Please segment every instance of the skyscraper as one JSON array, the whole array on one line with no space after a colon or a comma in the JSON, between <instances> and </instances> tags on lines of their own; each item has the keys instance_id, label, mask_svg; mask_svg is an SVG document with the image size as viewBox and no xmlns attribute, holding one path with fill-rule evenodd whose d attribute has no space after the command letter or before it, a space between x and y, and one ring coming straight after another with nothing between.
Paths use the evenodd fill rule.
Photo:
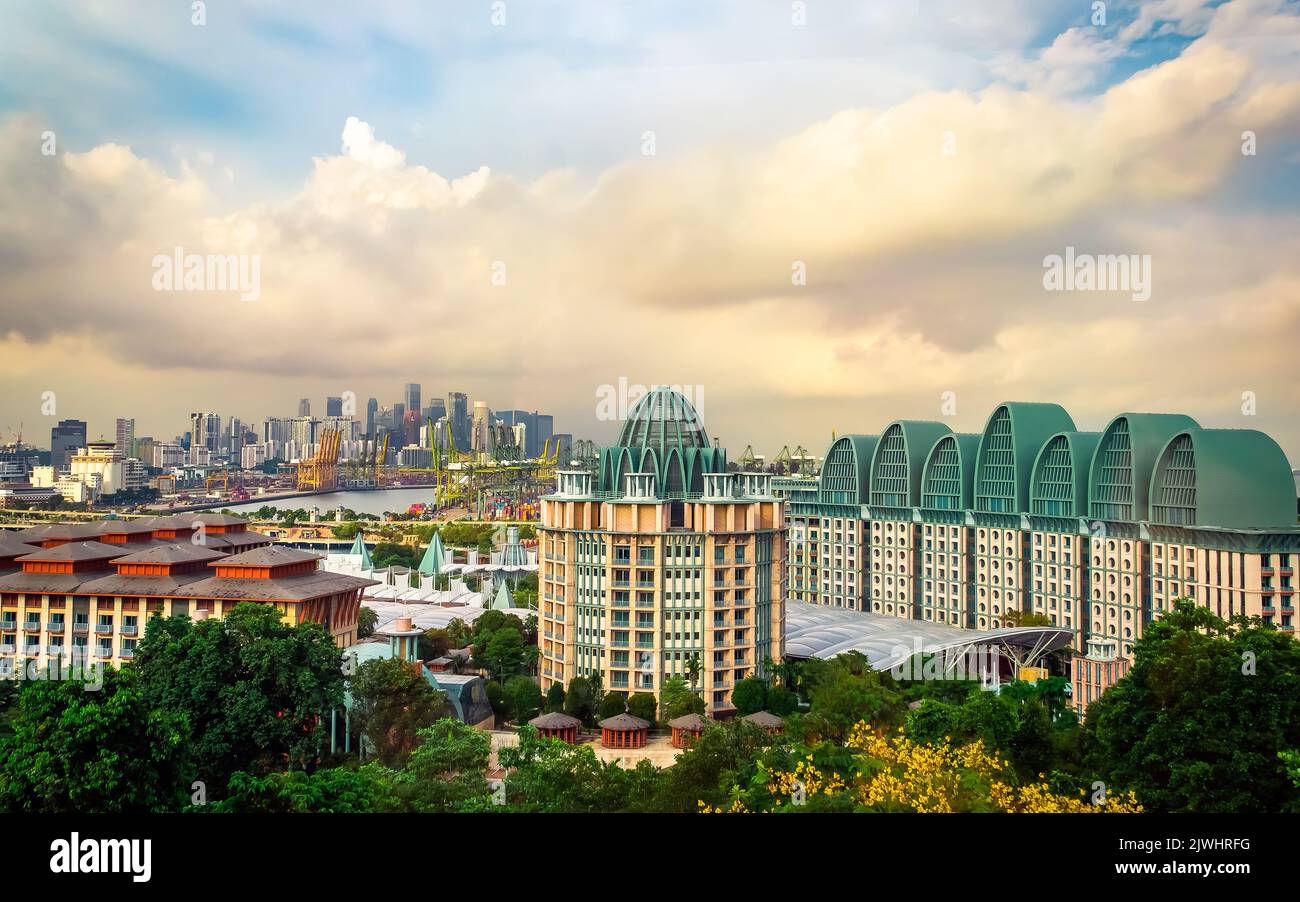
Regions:
<instances>
[{"instance_id":1,"label":"skyscraper","mask_svg":"<svg viewBox=\"0 0 1300 902\"><path fill-rule=\"evenodd\" d=\"M552 415L534 414L536 422L533 441L534 447L534 454L540 453L544 446L554 435L554 421Z\"/></svg>"},{"instance_id":2,"label":"skyscraper","mask_svg":"<svg viewBox=\"0 0 1300 902\"><path fill-rule=\"evenodd\" d=\"M372 438L375 436L376 422L379 406L377 398L371 397L367 400L366 411L366 435Z\"/></svg>"},{"instance_id":3,"label":"skyscraper","mask_svg":"<svg viewBox=\"0 0 1300 902\"><path fill-rule=\"evenodd\" d=\"M342 416L342 409L343 403L341 397L327 397L326 414L327 417L338 417Z\"/></svg>"},{"instance_id":4,"label":"skyscraper","mask_svg":"<svg viewBox=\"0 0 1300 902\"><path fill-rule=\"evenodd\" d=\"M125 456L131 456L133 452L135 422L130 418L116 418L116 435L115 446Z\"/></svg>"},{"instance_id":5,"label":"skyscraper","mask_svg":"<svg viewBox=\"0 0 1300 902\"><path fill-rule=\"evenodd\" d=\"M452 392L448 394L447 407L447 415L452 432L455 446L459 449L464 450L469 448L469 423L468 400L466 393Z\"/></svg>"},{"instance_id":6,"label":"skyscraper","mask_svg":"<svg viewBox=\"0 0 1300 902\"><path fill-rule=\"evenodd\" d=\"M418 413L421 411L421 386L417 383L407 383L404 388L404 397L405 407L407 411L414 411Z\"/></svg>"},{"instance_id":7,"label":"skyscraper","mask_svg":"<svg viewBox=\"0 0 1300 902\"><path fill-rule=\"evenodd\" d=\"M298 417L310 416L310 400L307 398L303 398L299 400L298 409Z\"/></svg>"},{"instance_id":8,"label":"skyscraper","mask_svg":"<svg viewBox=\"0 0 1300 902\"><path fill-rule=\"evenodd\" d=\"M51 463L56 473L69 468L72 454L86 445L86 431L87 425L85 421L70 419L61 421L51 430Z\"/></svg>"},{"instance_id":9,"label":"skyscraper","mask_svg":"<svg viewBox=\"0 0 1300 902\"><path fill-rule=\"evenodd\" d=\"M197 452L206 451L209 456L217 454L221 446L222 425L220 415L215 413L200 412L191 414L191 429L190 460L196 464L204 458Z\"/></svg>"}]
</instances>

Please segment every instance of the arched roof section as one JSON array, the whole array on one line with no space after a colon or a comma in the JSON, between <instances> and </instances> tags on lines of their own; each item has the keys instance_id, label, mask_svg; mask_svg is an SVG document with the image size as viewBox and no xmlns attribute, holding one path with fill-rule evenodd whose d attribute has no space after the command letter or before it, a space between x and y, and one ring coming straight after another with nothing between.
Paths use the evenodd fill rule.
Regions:
<instances>
[{"instance_id":1,"label":"arched roof section","mask_svg":"<svg viewBox=\"0 0 1300 902\"><path fill-rule=\"evenodd\" d=\"M870 435L844 435L833 441L826 453L818 482L818 502L825 504L863 505L868 503L871 460L880 436Z\"/></svg>"},{"instance_id":2,"label":"arched roof section","mask_svg":"<svg viewBox=\"0 0 1300 902\"><path fill-rule=\"evenodd\" d=\"M925 509L966 511L972 507L974 472L980 438L980 434L964 433L949 433L936 441L927 454L922 484L920 506Z\"/></svg>"},{"instance_id":3,"label":"arched roof section","mask_svg":"<svg viewBox=\"0 0 1300 902\"><path fill-rule=\"evenodd\" d=\"M1157 458L1174 434L1199 426L1192 418L1178 414L1122 413L1111 420L1102 432L1090 466L1089 505L1088 517L1097 520L1137 522L1149 519L1148 506L1150 478Z\"/></svg>"},{"instance_id":4,"label":"arched roof section","mask_svg":"<svg viewBox=\"0 0 1300 902\"><path fill-rule=\"evenodd\" d=\"M1058 432L1075 431L1075 425L1069 414L1059 405L1052 403L1008 402L998 406L990 416L980 440L975 472L974 509L980 512L1015 514L1028 512L1031 474L1036 457L1047 439Z\"/></svg>"},{"instance_id":5,"label":"arched roof section","mask_svg":"<svg viewBox=\"0 0 1300 902\"><path fill-rule=\"evenodd\" d=\"M1181 431L1171 437L1157 457L1150 482L1149 501L1152 522L1166 525L1244 529L1291 527L1296 526L1296 493L1290 465L1283 451L1270 436L1255 430L1207 429L1196 427Z\"/></svg>"},{"instance_id":6,"label":"arched roof section","mask_svg":"<svg viewBox=\"0 0 1300 902\"><path fill-rule=\"evenodd\" d=\"M1048 439L1037 456L1032 472L1030 499L1030 513L1039 516L1066 517L1087 517L1089 474L1093 454L1100 438L1100 432L1060 432Z\"/></svg>"},{"instance_id":7,"label":"arched roof section","mask_svg":"<svg viewBox=\"0 0 1300 902\"><path fill-rule=\"evenodd\" d=\"M629 413L620 434L618 445L627 447L654 448L664 455L670 449L707 448L710 442L701 419L689 400L679 392L667 387L656 387L638 400Z\"/></svg>"},{"instance_id":8,"label":"arched roof section","mask_svg":"<svg viewBox=\"0 0 1300 902\"><path fill-rule=\"evenodd\" d=\"M869 503L876 506L900 508L920 505L922 479L928 454L938 439L952 432L944 423L929 421L899 420L889 424L882 433L873 453L870 474Z\"/></svg>"}]
</instances>

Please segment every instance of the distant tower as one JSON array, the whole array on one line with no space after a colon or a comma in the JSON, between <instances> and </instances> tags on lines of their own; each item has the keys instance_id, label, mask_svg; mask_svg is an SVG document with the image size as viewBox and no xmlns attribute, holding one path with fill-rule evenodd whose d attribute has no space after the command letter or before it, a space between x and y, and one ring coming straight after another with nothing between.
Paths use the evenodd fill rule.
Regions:
<instances>
[{"instance_id":1,"label":"distant tower","mask_svg":"<svg viewBox=\"0 0 1300 902\"><path fill-rule=\"evenodd\" d=\"M303 398L299 400L298 409L298 417L305 417L310 416L310 400L307 398Z\"/></svg>"},{"instance_id":2,"label":"distant tower","mask_svg":"<svg viewBox=\"0 0 1300 902\"><path fill-rule=\"evenodd\" d=\"M86 445L87 425L85 421L70 419L60 421L51 431L51 463L56 473L69 468L72 454Z\"/></svg>"},{"instance_id":3,"label":"distant tower","mask_svg":"<svg viewBox=\"0 0 1300 902\"><path fill-rule=\"evenodd\" d=\"M417 383L407 383L404 388L404 397L405 407L407 411L414 411L418 414L421 410L421 386Z\"/></svg>"},{"instance_id":4,"label":"distant tower","mask_svg":"<svg viewBox=\"0 0 1300 902\"><path fill-rule=\"evenodd\" d=\"M115 444L117 449L122 452L124 456L131 456L133 452L135 423L134 419L128 418L116 418L116 439Z\"/></svg>"}]
</instances>

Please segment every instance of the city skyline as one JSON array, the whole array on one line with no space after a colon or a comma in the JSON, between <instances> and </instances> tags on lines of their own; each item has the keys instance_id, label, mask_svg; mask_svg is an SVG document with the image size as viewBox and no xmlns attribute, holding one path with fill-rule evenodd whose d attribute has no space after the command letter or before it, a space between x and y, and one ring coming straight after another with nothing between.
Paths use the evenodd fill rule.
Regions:
<instances>
[{"instance_id":1,"label":"city skyline","mask_svg":"<svg viewBox=\"0 0 1300 902\"><path fill-rule=\"evenodd\" d=\"M628 381L705 386L716 432L740 448L825 447L831 432L865 431L902 410L928 418L955 392L961 429L1001 400L1057 400L1094 425L1115 409L1184 411L1210 426L1264 429L1300 461L1294 346L1300 303L1296 200L1300 154L1300 15L1283 0L1111 4L1104 25L1086 3L813 4L797 25L788 4L722 4L709 11L512 5L502 26L483 15L429 19L413 7L386 8L359 37L345 11L271 12L255 5L227 4L196 28L185 10L117 12L57 3L13 10L0 72L0 247L6 326L0 345L0 427L34 429L45 392L56 392L59 419L100 410L137 418L144 435L202 408L262 418L302 397L399 391L417 357L432 374L424 384L471 385L503 406L549 409L576 434L607 442L616 432L594 416L599 387ZM256 256L261 283L253 301L231 291L156 291L152 260L175 252ZM1144 291L1049 291L1044 264L1076 254L1144 259ZM716 354L717 341L742 326L744 354ZM75 71L43 64L57 53L85 60ZM302 82L339 86L301 103ZM455 325L472 321L475 340L456 340Z\"/></svg>"}]
</instances>

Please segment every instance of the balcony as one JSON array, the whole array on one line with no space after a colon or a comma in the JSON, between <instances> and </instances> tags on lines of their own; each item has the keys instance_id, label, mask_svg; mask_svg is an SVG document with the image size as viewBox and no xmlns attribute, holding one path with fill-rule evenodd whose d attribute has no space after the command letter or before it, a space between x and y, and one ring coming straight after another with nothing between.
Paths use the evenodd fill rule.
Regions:
<instances>
[{"instance_id":1,"label":"balcony","mask_svg":"<svg viewBox=\"0 0 1300 902\"><path fill-rule=\"evenodd\" d=\"M49 632L63 633L66 629L66 621L52 621L54 620L47 622L46 627Z\"/></svg>"},{"instance_id":2,"label":"balcony","mask_svg":"<svg viewBox=\"0 0 1300 902\"><path fill-rule=\"evenodd\" d=\"M23 629L28 632L41 632L41 625L39 620L26 620L23 625Z\"/></svg>"},{"instance_id":3,"label":"balcony","mask_svg":"<svg viewBox=\"0 0 1300 902\"><path fill-rule=\"evenodd\" d=\"M112 634L114 627L112 623L96 623L95 630L96 634Z\"/></svg>"},{"instance_id":4,"label":"balcony","mask_svg":"<svg viewBox=\"0 0 1300 902\"><path fill-rule=\"evenodd\" d=\"M123 625L120 631L123 636L135 636L138 632L138 625L128 624L127 625Z\"/></svg>"},{"instance_id":5,"label":"balcony","mask_svg":"<svg viewBox=\"0 0 1300 902\"><path fill-rule=\"evenodd\" d=\"M130 659L134 657L134 649L124 647L119 650L119 657L125 659Z\"/></svg>"},{"instance_id":6,"label":"balcony","mask_svg":"<svg viewBox=\"0 0 1300 902\"><path fill-rule=\"evenodd\" d=\"M86 622L74 622L73 629L74 634L85 634L89 632L89 624Z\"/></svg>"},{"instance_id":7,"label":"balcony","mask_svg":"<svg viewBox=\"0 0 1300 902\"><path fill-rule=\"evenodd\" d=\"M17 631L17 619L6 619L0 622L0 630L5 631Z\"/></svg>"}]
</instances>

